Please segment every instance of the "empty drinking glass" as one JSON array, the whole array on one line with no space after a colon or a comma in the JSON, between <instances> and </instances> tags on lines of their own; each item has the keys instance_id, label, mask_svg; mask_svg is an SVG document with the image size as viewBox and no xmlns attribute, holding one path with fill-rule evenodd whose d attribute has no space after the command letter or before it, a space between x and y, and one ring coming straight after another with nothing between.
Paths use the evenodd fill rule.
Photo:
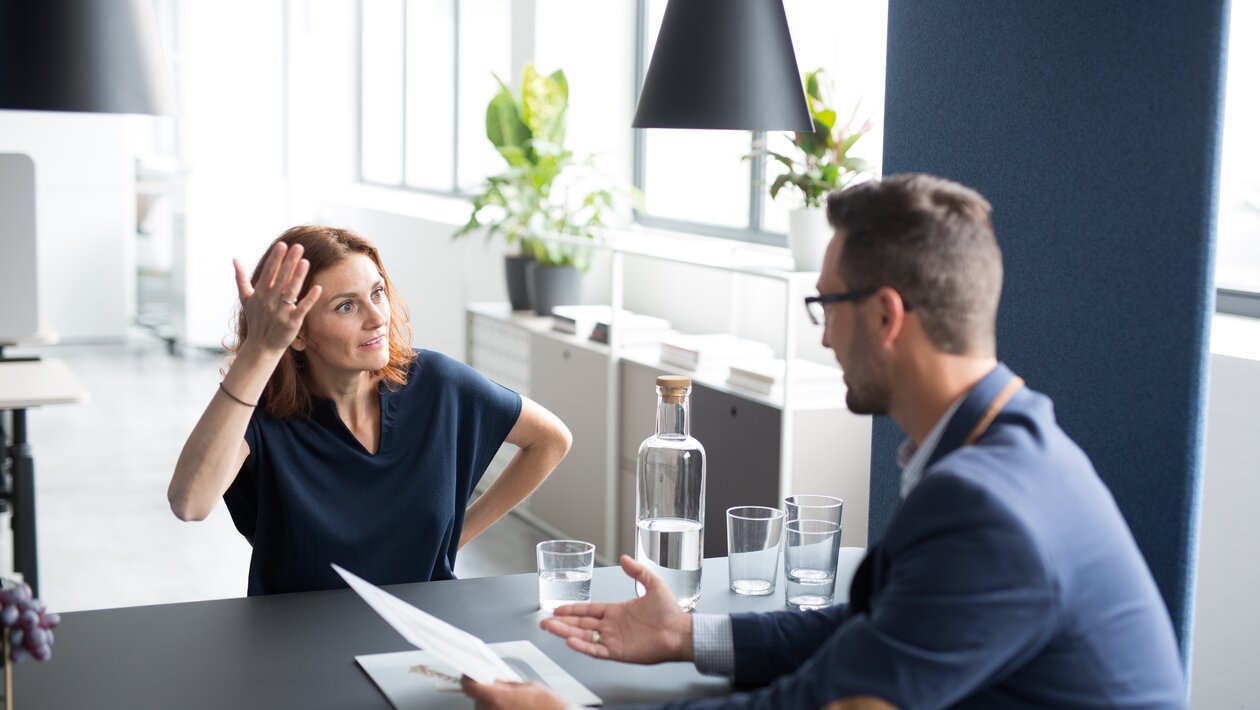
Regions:
<instances>
[{"instance_id":1,"label":"empty drinking glass","mask_svg":"<svg viewBox=\"0 0 1260 710\"><path fill-rule=\"evenodd\" d=\"M820 609L831 605L834 592L840 536L840 526L830 521L797 519L786 523L786 547L784 557L784 565L786 581L786 599L788 606L800 609Z\"/></svg>"},{"instance_id":2,"label":"empty drinking glass","mask_svg":"<svg viewBox=\"0 0 1260 710\"><path fill-rule=\"evenodd\" d=\"M727 539L730 588L739 595L767 595L774 591L779 559L784 513L778 509L761 506L741 506L727 509Z\"/></svg>"}]
</instances>

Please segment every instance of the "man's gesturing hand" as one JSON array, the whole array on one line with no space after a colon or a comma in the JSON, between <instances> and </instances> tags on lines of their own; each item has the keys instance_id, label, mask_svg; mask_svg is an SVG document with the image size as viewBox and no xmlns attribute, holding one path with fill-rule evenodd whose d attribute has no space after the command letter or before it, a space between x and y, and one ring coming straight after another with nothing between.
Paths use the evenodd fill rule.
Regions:
<instances>
[{"instance_id":1,"label":"man's gesturing hand","mask_svg":"<svg viewBox=\"0 0 1260 710\"><path fill-rule=\"evenodd\" d=\"M645 596L627 602L613 603L584 603L561 606L554 612L554 616L541 622L541 628L565 639L570 648L594 657L644 664L693 660L691 617L682 611L666 583L645 567L624 554L620 559L621 566L626 573L646 588Z\"/></svg>"}]
</instances>

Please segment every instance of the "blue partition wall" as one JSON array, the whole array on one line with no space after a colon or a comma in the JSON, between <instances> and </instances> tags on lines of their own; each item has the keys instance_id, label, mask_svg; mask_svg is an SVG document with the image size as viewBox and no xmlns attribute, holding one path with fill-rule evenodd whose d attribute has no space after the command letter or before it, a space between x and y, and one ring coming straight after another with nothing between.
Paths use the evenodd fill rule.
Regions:
<instances>
[{"instance_id":1,"label":"blue partition wall","mask_svg":"<svg viewBox=\"0 0 1260 710\"><path fill-rule=\"evenodd\" d=\"M990 200L1007 271L998 327L999 357L1055 401L1059 422L1090 456L1113 492L1160 586L1186 657L1189 645L1204 413L1207 326L1212 304L1211 271L1227 5L1225 0L1152 0L1102 3L1035 0L890 0L884 173L923 171L949 177L976 188ZM898 501L894 449L904 436L888 418L878 418L873 436L870 539L880 537Z\"/></svg>"}]
</instances>

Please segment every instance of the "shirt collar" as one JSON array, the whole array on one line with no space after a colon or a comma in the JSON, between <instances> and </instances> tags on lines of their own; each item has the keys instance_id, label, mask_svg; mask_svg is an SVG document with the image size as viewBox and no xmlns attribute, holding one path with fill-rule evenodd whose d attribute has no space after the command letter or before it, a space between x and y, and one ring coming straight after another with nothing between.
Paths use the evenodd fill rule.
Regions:
<instances>
[{"instance_id":1,"label":"shirt collar","mask_svg":"<svg viewBox=\"0 0 1260 710\"><path fill-rule=\"evenodd\" d=\"M969 393L969 392L958 397L940 418L920 445L916 447L911 439L906 439L897 449L897 464L902 467L900 491L901 498L904 500L922 478L924 469L941 438L949 422Z\"/></svg>"}]
</instances>

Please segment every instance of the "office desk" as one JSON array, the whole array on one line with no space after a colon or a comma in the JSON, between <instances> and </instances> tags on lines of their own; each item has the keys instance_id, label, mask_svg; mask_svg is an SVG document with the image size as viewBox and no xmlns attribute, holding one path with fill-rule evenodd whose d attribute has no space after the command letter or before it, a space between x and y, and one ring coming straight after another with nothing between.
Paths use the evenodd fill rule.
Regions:
<instances>
[{"instance_id":1,"label":"office desk","mask_svg":"<svg viewBox=\"0 0 1260 710\"><path fill-rule=\"evenodd\" d=\"M350 589L330 591L69 613L57 630L52 661L42 664L27 663L15 668L15 699L23 709L99 707L108 708L389 708L388 701L355 662L353 656L412 649ZM568 649L561 640L537 627L544 614L538 610L536 574L387 586L389 592L489 642L528 639L610 705L722 694L730 690L726 680L701 676L690 663L639 666L592 659ZM782 578L774 596L741 598L729 591L725 558L704 561L700 612L765 611L783 609ZM591 590L596 602L632 598L634 584L617 566L596 569ZM836 601L847 600L847 583L863 552L858 548L842 548Z\"/></svg>"},{"instance_id":2,"label":"office desk","mask_svg":"<svg viewBox=\"0 0 1260 710\"><path fill-rule=\"evenodd\" d=\"M13 508L12 524L15 571L20 572L38 596L38 563L37 559L33 454L27 439L26 410L31 407L78 402L87 398L87 392L65 362L55 359L0 361L0 410L12 410L12 434L7 453L12 462L12 486L8 496Z\"/></svg>"}]
</instances>

